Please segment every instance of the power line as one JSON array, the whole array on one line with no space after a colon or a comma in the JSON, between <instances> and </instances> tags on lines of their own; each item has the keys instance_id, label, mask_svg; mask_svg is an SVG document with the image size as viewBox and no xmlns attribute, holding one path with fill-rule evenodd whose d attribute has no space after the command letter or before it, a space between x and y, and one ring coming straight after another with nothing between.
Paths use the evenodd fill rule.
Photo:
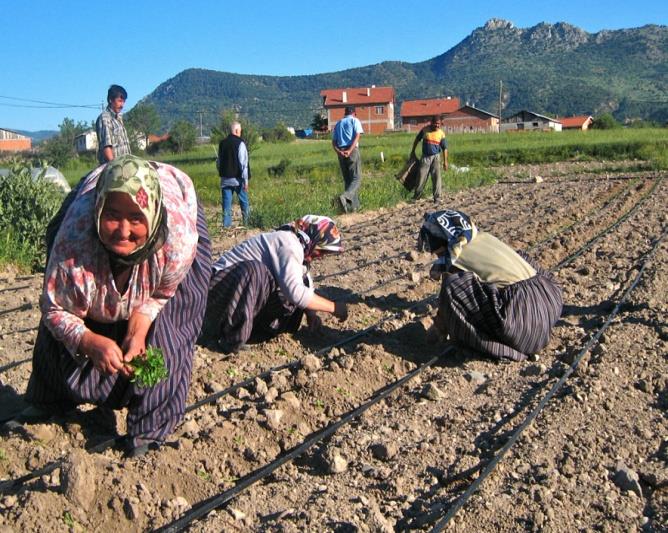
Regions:
<instances>
[{"instance_id":1,"label":"power line","mask_svg":"<svg viewBox=\"0 0 668 533\"><path fill-rule=\"evenodd\" d=\"M99 104L72 104L60 103L16 97L0 95L0 98L11 100L29 102L39 104L44 104L48 108L68 108L66 107L75 108L77 107L82 108L99 108ZM0 105L15 107L41 107L39 106L34 106L15 104L8 104L0 103Z\"/></svg>"},{"instance_id":2,"label":"power line","mask_svg":"<svg viewBox=\"0 0 668 533\"><path fill-rule=\"evenodd\" d=\"M21 108L49 109L61 109L78 108L95 109L99 109L100 106L88 106L78 105L74 106L64 105L60 106L54 105L38 105L16 104L12 104L0 102L0 106L6 107Z\"/></svg>"}]
</instances>

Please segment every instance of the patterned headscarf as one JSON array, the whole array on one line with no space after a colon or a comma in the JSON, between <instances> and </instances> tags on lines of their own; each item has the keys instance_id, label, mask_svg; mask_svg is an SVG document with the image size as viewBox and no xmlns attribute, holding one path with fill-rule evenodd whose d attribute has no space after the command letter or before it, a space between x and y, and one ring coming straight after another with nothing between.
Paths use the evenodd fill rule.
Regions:
<instances>
[{"instance_id":1,"label":"patterned headscarf","mask_svg":"<svg viewBox=\"0 0 668 533\"><path fill-rule=\"evenodd\" d=\"M312 215L306 215L280 227L279 230L289 230L294 232L299 238L304 248L304 254L305 262L310 262L311 259L321 253L340 253L343 249L341 242L341 236L334 220L326 216Z\"/></svg>"},{"instance_id":2,"label":"patterned headscarf","mask_svg":"<svg viewBox=\"0 0 668 533\"><path fill-rule=\"evenodd\" d=\"M440 261L449 267L455 264L464 246L476 237L478 230L468 215L460 211L452 210L444 210L424 214L424 221L418 237L418 250L433 252L444 246L446 250Z\"/></svg>"},{"instance_id":3,"label":"patterned headscarf","mask_svg":"<svg viewBox=\"0 0 668 533\"><path fill-rule=\"evenodd\" d=\"M146 217L148 228L147 242L128 256L119 256L110 252L112 260L124 265L131 265L139 263L161 246L165 241L167 234L165 210L162 201L162 194L158 172L150 162L131 155L124 155L110 161L102 172L96 186L96 202L95 206L96 228L99 236L100 220L108 194L112 192L122 192L128 194L132 200Z\"/></svg>"}]
</instances>

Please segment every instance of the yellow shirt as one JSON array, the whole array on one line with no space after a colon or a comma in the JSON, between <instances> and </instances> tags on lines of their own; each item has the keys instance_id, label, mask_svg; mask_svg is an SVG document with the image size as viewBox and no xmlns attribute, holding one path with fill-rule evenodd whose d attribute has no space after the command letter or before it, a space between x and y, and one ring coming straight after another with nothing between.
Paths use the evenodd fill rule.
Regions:
<instances>
[{"instance_id":1,"label":"yellow shirt","mask_svg":"<svg viewBox=\"0 0 668 533\"><path fill-rule=\"evenodd\" d=\"M507 286L530 278L536 275L535 269L510 247L489 233L483 232L478 232L477 236L470 242L464 246L454 265L462 270L475 273L483 283L493 283L501 287Z\"/></svg>"}]
</instances>

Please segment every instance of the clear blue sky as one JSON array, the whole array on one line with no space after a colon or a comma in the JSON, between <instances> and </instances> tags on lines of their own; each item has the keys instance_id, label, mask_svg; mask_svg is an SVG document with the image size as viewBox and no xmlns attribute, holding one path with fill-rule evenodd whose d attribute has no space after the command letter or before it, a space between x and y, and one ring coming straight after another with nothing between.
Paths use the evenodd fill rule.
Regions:
<instances>
[{"instance_id":1,"label":"clear blue sky","mask_svg":"<svg viewBox=\"0 0 668 533\"><path fill-rule=\"evenodd\" d=\"M138 0L134 2L101 2L94 0L0 0L0 127L32 131L57 128L65 117L88 122L95 120L111 83L123 84L129 94L126 111L158 85L187 68L201 68L245 74L296 75L330 72L392 60L419 62L446 52L491 18L503 18L523 29L542 22L567 22L593 33L606 29L632 28L648 24L668 25L668 2L664 0L640 0L613 3L609 0L513 1L438 2L427 4L432 10L425 24L420 2L344 0L326 2L319 0L255 1L201 0ZM74 105L92 105L98 108L65 107L55 108L16 107L45 105L16 98Z\"/></svg>"}]
</instances>

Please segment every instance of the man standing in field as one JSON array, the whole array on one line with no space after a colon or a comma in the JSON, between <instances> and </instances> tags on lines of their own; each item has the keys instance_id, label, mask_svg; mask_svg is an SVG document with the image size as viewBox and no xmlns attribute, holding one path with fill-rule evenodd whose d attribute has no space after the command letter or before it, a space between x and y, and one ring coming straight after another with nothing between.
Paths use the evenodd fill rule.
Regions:
<instances>
[{"instance_id":1,"label":"man standing in field","mask_svg":"<svg viewBox=\"0 0 668 533\"><path fill-rule=\"evenodd\" d=\"M128 138L123 122L121 112L125 104L127 97L127 92L122 86L116 85L111 85L108 91L107 99L108 105L105 111L100 114L96 121L96 130L98 141L97 159L100 164L104 164L120 156L131 154L130 144Z\"/></svg>"},{"instance_id":2,"label":"man standing in field","mask_svg":"<svg viewBox=\"0 0 668 533\"><path fill-rule=\"evenodd\" d=\"M448 171L448 147L444 132L440 129L441 121L439 116L435 115L431 119L430 124L421 129L415 138L410 155L411 158L415 158L415 150L420 140L422 140L422 155L420 161L418 181L414 193L414 199L416 200L420 198L425 187L428 175L431 174L432 179L433 199L435 204L440 200L442 185L440 165L440 154L443 153L442 167L444 171Z\"/></svg>"},{"instance_id":3,"label":"man standing in field","mask_svg":"<svg viewBox=\"0 0 668 533\"><path fill-rule=\"evenodd\" d=\"M249 160L248 151L245 143L241 138L241 124L235 120L230 126L230 134L220 142L218 152L217 167L221 182L223 217L223 228L231 228L232 220L232 210L233 194L237 193L244 225L248 222L250 211L248 195L248 184L250 177Z\"/></svg>"},{"instance_id":4,"label":"man standing in field","mask_svg":"<svg viewBox=\"0 0 668 533\"><path fill-rule=\"evenodd\" d=\"M360 207L359 196L359 190L361 182L361 161L358 146L360 136L363 132L361 121L355 117L355 107L347 106L344 118L337 122L332 133L332 146L337 154L341 171L345 185L345 192L339 196L340 205L345 213L357 211Z\"/></svg>"}]
</instances>

